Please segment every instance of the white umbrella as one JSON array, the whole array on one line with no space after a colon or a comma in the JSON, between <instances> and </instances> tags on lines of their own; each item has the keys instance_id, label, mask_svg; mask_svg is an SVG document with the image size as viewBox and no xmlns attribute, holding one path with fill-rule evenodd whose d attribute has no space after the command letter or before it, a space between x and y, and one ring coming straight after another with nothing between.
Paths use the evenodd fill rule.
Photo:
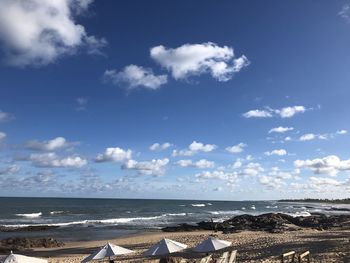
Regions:
<instances>
[{"instance_id":1,"label":"white umbrella","mask_svg":"<svg viewBox=\"0 0 350 263\"><path fill-rule=\"evenodd\" d=\"M194 248L194 251L199 252L210 252L222 249L228 247L232 244L232 242L221 240L213 237L209 237L209 238L205 240Z\"/></svg>"},{"instance_id":2,"label":"white umbrella","mask_svg":"<svg viewBox=\"0 0 350 263\"><path fill-rule=\"evenodd\" d=\"M183 250L187 248L187 245L168 239L162 239L161 241L153 246L143 254L146 256L166 255L168 254L176 252Z\"/></svg>"},{"instance_id":3,"label":"white umbrella","mask_svg":"<svg viewBox=\"0 0 350 263\"><path fill-rule=\"evenodd\" d=\"M17 254L13 254L11 251L11 253L9 256L0 259L0 263L48 263L48 261L47 260L31 257L21 255Z\"/></svg>"},{"instance_id":4,"label":"white umbrella","mask_svg":"<svg viewBox=\"0 0 350 263\"><path fill-rule=\"evenodd\" d=\"M107 243L104 247L98 250L92 254L81 261L81 263L89 262L90 261L95 260L99 260L112 257L114 256L128 254L134 252L134 251L128 249L109 243Z\"/></svg>"}]
</instances>

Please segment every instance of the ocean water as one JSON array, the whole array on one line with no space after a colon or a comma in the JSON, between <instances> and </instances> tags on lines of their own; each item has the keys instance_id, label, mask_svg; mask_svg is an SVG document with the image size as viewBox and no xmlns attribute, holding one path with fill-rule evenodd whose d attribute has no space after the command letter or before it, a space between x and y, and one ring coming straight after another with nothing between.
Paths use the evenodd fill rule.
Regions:
<instances>
[{"instance_id":1,"label":"ocean water","mask_svg":"<svg viewBox=\"0 0 350 263\"><path fill-rule=\"evenodd\" d=\"M346 205L341 205L306 203L285 203L274 201L217 201L171 200L147 200L125 199L87 199L65 198L0 198L0 226L22 228L29 226L57 226L57 228L43 231L32 231L0 232L0 239L17 236L53 237L63 240L87 240L106 239L148 231L155 231L165 226L183 223L194 223L204 220L222 221L241 214L249 214L256 215L264 213L277 212L285 213L295 216L307 216L314 212L331 214L350 213L350 207Z\"/></svg>"}]
</instances>

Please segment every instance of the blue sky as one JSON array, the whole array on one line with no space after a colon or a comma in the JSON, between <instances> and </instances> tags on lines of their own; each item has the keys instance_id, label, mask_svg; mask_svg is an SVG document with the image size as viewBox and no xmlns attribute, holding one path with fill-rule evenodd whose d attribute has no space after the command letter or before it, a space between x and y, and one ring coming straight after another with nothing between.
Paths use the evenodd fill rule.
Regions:
<instances>
[{"instance_id":1,"label":"blue sky","mask_svg":"<svg viewBox=\"0 0 350 263\"><path fill-rule=\"evenodd\" d=\"M349 124L350 44L350 1L221 1L217 3L209 1L109 1L78 0L42 1L0 0L0 93L0 196L46 196L222 199L230 200L291 198L308 197L337 198L348 197L350 186Z\"/></svg>"}]
</instances>

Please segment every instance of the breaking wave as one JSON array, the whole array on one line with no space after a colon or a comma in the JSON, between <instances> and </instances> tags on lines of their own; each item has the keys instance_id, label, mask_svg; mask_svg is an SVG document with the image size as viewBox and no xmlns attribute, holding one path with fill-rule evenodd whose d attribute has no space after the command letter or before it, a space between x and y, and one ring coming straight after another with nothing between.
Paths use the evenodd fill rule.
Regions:
<instances>
[{"instance_id":1,"label":"breaking wave","mask_svg":"<svg viewBox=\"0 0 350 263\"><path fill-rule=\"evenodd\" d=\"M37 218L43 215L42 214L40 211L39 213L35 213L21 214L16 214L16 216L30 218Z\"/></svg>"}]
</instances>

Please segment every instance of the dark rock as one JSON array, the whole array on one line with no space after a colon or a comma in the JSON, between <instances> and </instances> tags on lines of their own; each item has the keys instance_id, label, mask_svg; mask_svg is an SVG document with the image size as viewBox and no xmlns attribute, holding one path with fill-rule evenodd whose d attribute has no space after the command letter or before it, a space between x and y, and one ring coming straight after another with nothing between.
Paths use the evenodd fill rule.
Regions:
<instances>
[{"instance_id":1,"label":"dark rock","mask_svg":"<svg viewBox=\"0 0 350 263\"><path fill-rule=\"evenodd\" d=\"M40 225L42 226L37 226L19 227L0 227L0 232L29 232L42 231L54 229L59 227L57 226L50 226Z\"/></svg>"},{"instance_id":2,"label":"dark rock","mask_svg":"<svg viewBox=\"0 0 350 263\"><path fill-rule=\"evenodd\" d=\"M15 251L20 250L31 248L43 247L48 248L60 247L64 245L64 243L52 238L25 238L18 237L14 238L8 238L0 241L0 248L3 250L11 250Z\"/></svg>"},{"instance_id":3,"label":"dark rock","mask_svg":"<svg viewBox=\"0 0 350 263\"><path fill-rule=\"evenodd\" d=\"M327 229L339 227L350 227L350 215L336 215L312 214L311 216L303 217L304 216L294 217L290 215L279 213L269 213L256 216L246 214L234 217L230 219L220 223L210 221L210 222L203 221L198 223L195 225L182 224L177 226L163 228L163 231L171 232L182 231L211 230L215 231L216 230L226 233L230 233L247 230L252 231L266 231L274 233L278 233L288 231L295 231L301 228Z\"/></svg>"}]
</instances>

